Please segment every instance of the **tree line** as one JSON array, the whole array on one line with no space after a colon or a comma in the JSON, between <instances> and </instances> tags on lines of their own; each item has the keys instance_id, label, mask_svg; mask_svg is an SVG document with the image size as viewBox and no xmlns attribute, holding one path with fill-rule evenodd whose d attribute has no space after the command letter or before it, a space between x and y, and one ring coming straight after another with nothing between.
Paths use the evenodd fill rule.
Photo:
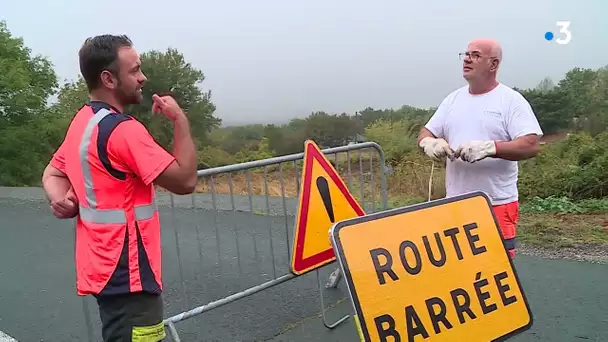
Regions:
<instances>
[{"instance_id":1,"label":"tree line","mask_svg":"<svg viewBox=\"0 0 608 342\"><path fill-rule=\"evenodd\" d=\"M205 168L300 152L305 139L313 139L322 147L333 147L366 140L378 142L385 151L389 163L396 168L406 161L417 158L416 137L419 130L436 108L418 108L406 105L395 109L365 108L355 113L339 113L315 112L304 118L295 118L284 124L262 124L221 127L221 120L214 115L216 108L212 101L211 90L203 91L204 73L188 62L182 53L173 48L165 51L146 51L141 55L142 69L149 79L144 90L144 102L127 110L146 125L156 140L167 148L171 148L172 132L170 123L158 116L151 115L151 94L157 92L171 92L188 113L199 153L199 168ZM0 186L30 186L39 184L42 170L61 141L73 115L89 99L86 87L81 78L60 85L51 62L43 56L34 56L21 38L12 35L5 22L0 21ZM568 132L585 136L582 140L596 144L603 139L608 123L608 68L591 69L578 67L572 69L556 83L549 79L542 80L537 87L526 89L516 88L531 104L546 134ZM603 155L608 161L607 149L596 145L594 152L584 152L588 159L574 163L580 167L599 160ZM608 182L607 177L599 175L592 183ZM608 174L605 168L595 172Z\"/></svg>"}]
</instances>

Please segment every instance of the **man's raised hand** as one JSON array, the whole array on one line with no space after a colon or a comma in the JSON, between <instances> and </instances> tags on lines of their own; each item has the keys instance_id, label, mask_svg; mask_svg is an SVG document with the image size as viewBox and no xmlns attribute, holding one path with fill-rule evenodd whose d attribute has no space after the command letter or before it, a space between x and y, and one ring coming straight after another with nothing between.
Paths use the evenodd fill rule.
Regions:
<instances>
[{"instance_id":1,"label":"man's raised hand","mask_svg":"<svg viewBox=\"0 0 608 342\"><path fill-rule=\"evenodd\" d=\"M153 103L152 108L152 113L161 113L172 121L174 121L180 117L186 115L174 99L170 96L160 96L156 94L152 94L152 99Z\"/></svg>"}]
</instances>

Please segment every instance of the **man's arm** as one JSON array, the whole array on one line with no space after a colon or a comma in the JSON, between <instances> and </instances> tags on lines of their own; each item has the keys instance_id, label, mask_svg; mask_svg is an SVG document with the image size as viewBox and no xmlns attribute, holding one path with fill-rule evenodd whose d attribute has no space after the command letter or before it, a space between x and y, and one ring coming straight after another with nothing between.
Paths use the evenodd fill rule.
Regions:
<instances>
[{"instance_id":1,"label":"man's arm","mask_svg":"<svg viewBox=\"0 0 608 342\"><path fill-rule=\"evenodd\" d=\"M59 201L65 198L68 192L72 187L70 182L66 174L56 168L49 163L43 172L42 181L43 188L46 194L46 196L49 202Z\"/></svg>"},{"instance_id":2,"label":"man's arm","mask_svg":"<svg viewBox=\"0 0 608 342\"><path fill-rule=\"evenodd\" d=\"M426 124L426 125L422 127L419 133L417 144L421 151L431 158L433 160L439 162L443 162L446 156L452 160L454 157L454 152L450 147L446 140L444 138L444 125L446 113L448 110L448 104L450 100L449 96L445 98Z\"/></svg>"},{"instance_id":3,"label":"man's arm","mask_svg":"<svg viewBox=\"0 0 608 342\"><path fill-rule=\"evenodd\" d=\"M191 135L189 123L185 115L175 118L174 123L173 155L176 160L168 166L154 181L154 183L168 190L177 194L189 194L195 191L197 180L197 162L196 149Z\"/></svg>"},{"instance_id":4,"label":"man's arm","mask_svg":"<svg viewBox=\"0 0 608 342\"><path fill-rule=\"evenodd\" d=\"M421 140L427 137L433 138L437 138L430 130L425 127L422 127L419 133L418 140L417 139L418 144L419 144Z\"/></svg>"},{"instance_id":5,"label":"man's arm","mask_svg":"<svg viewBox=\"0 0 608 342\"><path fill-rule=\"evenodd\" d=\"M511 141L498 141L495 143L496 147L496 154L492 157L514 161L525 160L536 156L541 151L540 142L540 137L535 134L528 134Z\"/></svg>"},{"instance_id":6,"label":"man's arm","mask_svg":"<svg viewBox=\"0 0 608 342\"><path fill-rule=\"evenodd\" d=\"M71 184L66 174L49 163L43 172L42 181L43 188L52 211L57 218L64 219L75 217L78 213L78 209L76 197Z\"/></svg>"},{"instance_id":7,"label":"man's arm","mask_svg":"<svg viewBox=\"0 0 608 342\"><path fill-rule=\"evenodd\" d=\"M154 183L173 193L182 195L194 192L197 180L196 157L196 152L187 117L172 98L167 97L159 98L154 96L155 105L154 110L159 112L156 102L162 100L164 114L173 122L174 128L173 154L171 154L156 142L145 127L138 120L127 120L116 127L108 142L108 150L111 160L120 169L125 172L135 173L146 185Z\"/></svg>"},{"instance_id":8,"label":"man's arm","mask_svg":"<svg viewBox=\"0 0 608 342\"><path fill-rule=\"evenodd\" d=\"M530 104L521 94L517 93L514 98L509 113L506 124L507 131L512 140L510 141L496 141L496 154L494 157L508 160L517 161L531 158L536 156L541 151L540 142L540 138L543 134L542 130Z\"/></svg>"},{"instance_id":9,"label":"man's arm","mask_svg":"<svg viewBox=\"0 0 608 342\"><path fill-rule=\"evenodd\" d=\"M505 123L508 135L511 140L507 141L499 141L489 140L468 142L458 147L455 153L457 157L472 163L487 157L516 161L532 158L540 152L540 138L543 133L539 124L530 105L521 94L517 93L514 97L510 107L508 110Z\"/></svg>"},{"instance_id":10,"label":"man's arm","mask_svg":"<svg viewBox=\"0 0 608 342\"><path fill-rule=\"evenodd\" d=\"M197 163L196 148L191 135L189 123L185 113L171 96L159 96L155 94L152 97L153 103L152 112L161 113L173 122L174 128L174 147L173 154L175 161L168 166L155 180L155 183L170 191L179 194L189 194L195 191L197 180Z\"/></svg>"}]
</instances>

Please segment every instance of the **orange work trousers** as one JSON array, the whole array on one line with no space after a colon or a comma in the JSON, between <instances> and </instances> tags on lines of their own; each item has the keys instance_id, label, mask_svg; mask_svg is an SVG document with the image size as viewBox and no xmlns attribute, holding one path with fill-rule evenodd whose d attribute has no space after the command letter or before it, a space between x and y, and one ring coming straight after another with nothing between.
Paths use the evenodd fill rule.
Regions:
<instances>
[{"instance_id":1,"label":"orange work trousers","mask_svg":"<svg viewBox=\"0 0 608 342\"><path fill-rule=\"evenodd\" d=\"M518 201L509 203L493 206L493 210L497 219L505 242L505 246L512 260L515 256L516 252L516 243L515 239L516 235L516 229L519 211L519 205Z\"/></svg>"}]
</instances>

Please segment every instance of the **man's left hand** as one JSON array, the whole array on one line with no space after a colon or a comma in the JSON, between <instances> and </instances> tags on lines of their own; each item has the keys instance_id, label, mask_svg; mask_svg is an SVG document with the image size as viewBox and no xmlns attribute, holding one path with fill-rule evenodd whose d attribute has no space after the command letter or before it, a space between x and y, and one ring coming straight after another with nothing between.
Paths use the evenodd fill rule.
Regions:
<instances>
[{"instance_id":1,"label":"man's left hand","mask_svg":"<svg viewBox=\"0 0 608 342\"><path fill-rule=\"evenodd\" d=\"M481 160L487 157L496 155L496 146L494 141L473 141L462 145L457 148L455 152L455 157L471 163Z\"/></svg>"},{"instance_id":2,"label":"man's left hand","mask_svg":"<svg viewBox=\"0 0 608 342\"><path fill-rule=\"evenodd\" d=\"M60 219L67 219L76 217L79 211L78 201L76 195L71 187L64 199L56 201L51 201L50 206L54 216Z\"/></svg>"}]
</instances>

